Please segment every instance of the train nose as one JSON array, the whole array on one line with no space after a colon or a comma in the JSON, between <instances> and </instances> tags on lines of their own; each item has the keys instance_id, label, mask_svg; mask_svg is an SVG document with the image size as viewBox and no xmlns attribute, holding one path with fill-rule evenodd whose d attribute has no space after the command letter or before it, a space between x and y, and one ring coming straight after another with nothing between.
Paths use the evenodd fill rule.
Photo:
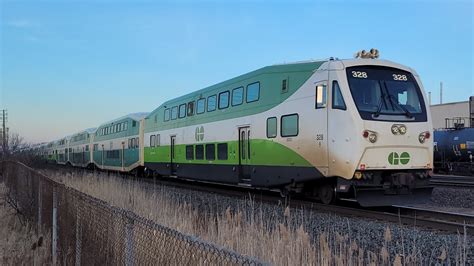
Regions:
<instances>
[{"instance_id":1,"label":"train nose","mask_svg":"<svg viewBox=\"0 0 474 266\"><path fill-rule=\"evenodd\" d=\"M363 170L378 169L382 170L399 169L431 169L431 163L429 149L422 147L406 147L394 146L392 147L375 147L367 148L364 152L359 163L358 170Z\"/></svg>"}]
</instances>

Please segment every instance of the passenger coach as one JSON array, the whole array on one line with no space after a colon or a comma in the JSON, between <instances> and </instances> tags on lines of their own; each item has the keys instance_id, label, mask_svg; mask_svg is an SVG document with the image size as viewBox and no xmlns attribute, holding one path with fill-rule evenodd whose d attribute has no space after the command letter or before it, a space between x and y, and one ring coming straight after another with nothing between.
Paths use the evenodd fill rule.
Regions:
<instances>
[{"instance_id":1,"label":"passenger coach","mask_svg":"<svg viewBox=\"0 0 474 266\"><path fill-rule=\"evenodd\" d=\"M269 66L214 85L164 103L146 117L144 125L144 164L148 173L176 176L182 178L237 185L274 189L278 189L284 194L290 191L301 192L318 197L327 204L338 198L354 198L364 206L389 205L418 199L431 193L431 188L428 184L429 173L432 168L432 125L425 94L418 75L413 69L390 61L364 58L346 60L334 59ZM362 53L363 57L377 57L375 50L370 53Z\"/></svg>"}]
</instances>

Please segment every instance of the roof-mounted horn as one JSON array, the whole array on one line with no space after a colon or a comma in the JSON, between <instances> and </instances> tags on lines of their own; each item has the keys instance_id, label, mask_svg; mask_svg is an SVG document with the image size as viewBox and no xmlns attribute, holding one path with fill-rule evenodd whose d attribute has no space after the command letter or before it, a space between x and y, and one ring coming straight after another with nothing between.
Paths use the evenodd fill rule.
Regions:
<instances>
[{"instance_id":1,"label":"roof-mounted horn","mask_svg":"<svg viewBox=\"0 0 474 266\"><path fill-rule=\"evenodd\" d=\"M379 58L379 51L377 49L373 48L368 52L364 50L358 51L354 56L355 58L368 59L375 59Z\"/></svg>"}]
</instances>

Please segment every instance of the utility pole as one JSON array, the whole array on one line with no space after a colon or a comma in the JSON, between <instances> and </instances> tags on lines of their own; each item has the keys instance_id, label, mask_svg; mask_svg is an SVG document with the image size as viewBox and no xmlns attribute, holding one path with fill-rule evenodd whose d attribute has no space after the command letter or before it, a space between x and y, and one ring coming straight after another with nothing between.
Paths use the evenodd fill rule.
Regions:
<instances>
[{"instance_id":1,"label":"utility pole","mask_svg":"<svg viewBox=\"0 0 474 266\"><path fill-rule=\"evenodd\" d=\"M0 118L2 119L2 142L2 155L5 157L8 149L8 135L7 120L8 118L7 111L8 110L4 109L0 111L2 114Z\"/></svg>"}]
</instances>

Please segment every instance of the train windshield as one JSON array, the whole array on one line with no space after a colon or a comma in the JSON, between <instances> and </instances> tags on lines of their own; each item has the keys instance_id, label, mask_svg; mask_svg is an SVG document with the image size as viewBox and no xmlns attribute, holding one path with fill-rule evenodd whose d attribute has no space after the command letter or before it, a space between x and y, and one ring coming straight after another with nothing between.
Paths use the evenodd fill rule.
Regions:
<instances>
[{"instance_id":1,"label":"train windshield","mask_svg":"<svg viewBox=\"0 0 474 266\"><path fill-rule=\"evenodd\" d=\"M374 66L359 66L347 68L347 76L352 96L362 118L366 120L401 121L426 121L426 111L421 91L412 74L409 72L393 68Z\"/></svg>"}]
</instances>

